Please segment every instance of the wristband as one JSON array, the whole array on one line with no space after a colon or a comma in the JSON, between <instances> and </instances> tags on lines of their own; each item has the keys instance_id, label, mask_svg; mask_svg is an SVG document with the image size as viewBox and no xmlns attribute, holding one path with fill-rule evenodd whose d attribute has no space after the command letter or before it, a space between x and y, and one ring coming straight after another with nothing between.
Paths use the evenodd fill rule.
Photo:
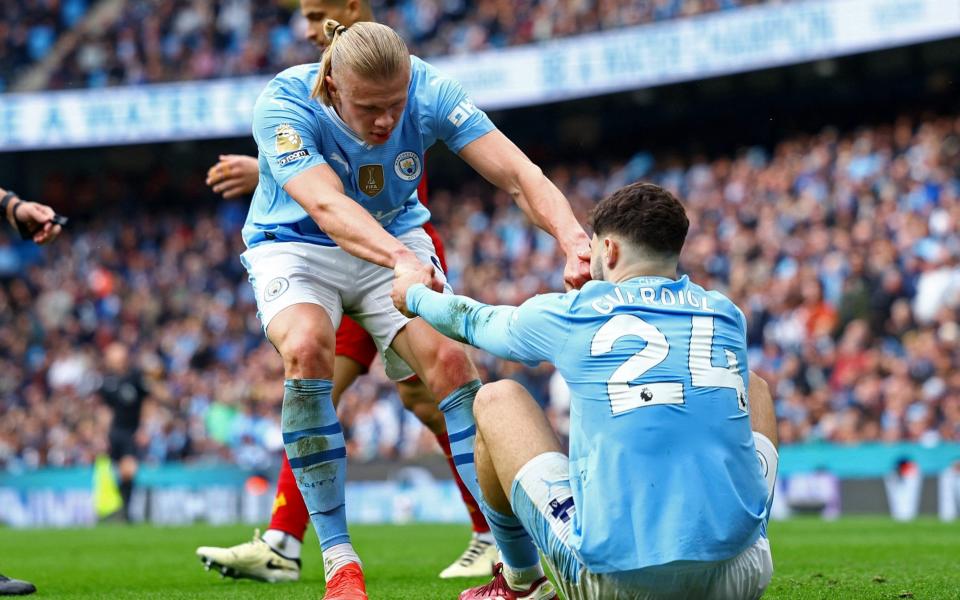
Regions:
<instances>
[{"instance_id":1,"label":"wristband","mask_svg":"<svg viewBox=\"0 0 960 600\"><path fill-rule=\"evenodd\" d=\"M2 199L0 199L0 214L2 214L4 218L6 218L7 210L10 202L13 198L17 198L18 196L16 192L8 190L6 194L3 195Z\"/></svg>"}]
</instances>

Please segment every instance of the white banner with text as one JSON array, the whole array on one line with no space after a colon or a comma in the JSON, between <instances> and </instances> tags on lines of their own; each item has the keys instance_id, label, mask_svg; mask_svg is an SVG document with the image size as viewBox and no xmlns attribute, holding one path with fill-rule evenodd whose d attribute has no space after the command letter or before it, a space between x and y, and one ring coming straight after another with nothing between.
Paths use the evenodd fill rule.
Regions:
<instances>
[{"instance_id":1,"label":"white banner with text","mask_svg":"<svg viewBox=\"0 0 960 600\"><path fill-rule=\"evenodd\" d=\"M941 39L960 35L960 0L812 0L750 7L502 50L439 58L430 61L447 74L462 82L478 106L490 111L638 89ZM191 139L249 136L253 103L269 78L248 78L56 92L0 95L0 151L126 144Z\"/></svg>"}]
</instances>

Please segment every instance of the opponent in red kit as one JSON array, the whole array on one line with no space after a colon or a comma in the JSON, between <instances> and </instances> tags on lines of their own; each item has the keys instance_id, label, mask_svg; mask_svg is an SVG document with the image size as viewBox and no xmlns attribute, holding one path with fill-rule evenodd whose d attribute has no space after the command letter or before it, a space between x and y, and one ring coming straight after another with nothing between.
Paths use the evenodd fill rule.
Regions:
<instances>
[{"instance_id":1,"label":"opponent in red kit","mask_svg":"<svg viewBox=\"0 0 960 600\"><path fill-rule=\"evenodd\" d=\"M284 452L271 521L263 536L255 534L253 541L230 547L198 547L197 552L206 567L216 569L225 576L274 582L299 580L300 571L300 549L310 518L287 458ZM488 576L498 559L497 550L488 526L479 508L459 477L452 458L443 416L429 390L415 376L397 384L399 395L405 408L413 412L422 423L433 432L446 457L472 521L473 535L466 549L460 557L440 573L440 578ZM338 406L343 392L360 376L366 373L378 352L373 340L366 331L345 315L337 332L332 397L334 405ZM213 190L228 199L251 195L257 187L259 172L257 158L243 155L221 155L217 163L209 169L206 182ZM307 37L319 46L324 38L322 33L324 20L334 19L347 26L359 21L375 21L367 0L301 0L301 10L308 23ZM434 227L428 222L422 226L431 238L442 268L446 270L443 244ZM426 206L426 177L418 187L419 200Z\"/></svg>"}]
</instances>

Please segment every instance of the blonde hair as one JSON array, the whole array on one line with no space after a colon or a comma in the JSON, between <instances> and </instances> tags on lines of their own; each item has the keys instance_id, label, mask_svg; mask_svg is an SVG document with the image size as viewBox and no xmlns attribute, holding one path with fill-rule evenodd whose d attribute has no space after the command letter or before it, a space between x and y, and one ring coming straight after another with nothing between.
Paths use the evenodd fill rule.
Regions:
<instances>
[{"instance_id":1,"label":"blonde hair","mask_svg":"<svg viewBox=\"0 0 960 600\"><path fill-rule=\"evenodd\" d=\"M312 97L317 98L325 105L332 105L332 100L326 77L331 74L335 65L339 69L348 69L365 79L376 80L389 80L410 67L410 54L402 38L390 27L373 22L357 22L348 28L329 18L324 24L324 33L329 43L320 60L320 72L312 92Z\"/></svg>"}]
</instances>

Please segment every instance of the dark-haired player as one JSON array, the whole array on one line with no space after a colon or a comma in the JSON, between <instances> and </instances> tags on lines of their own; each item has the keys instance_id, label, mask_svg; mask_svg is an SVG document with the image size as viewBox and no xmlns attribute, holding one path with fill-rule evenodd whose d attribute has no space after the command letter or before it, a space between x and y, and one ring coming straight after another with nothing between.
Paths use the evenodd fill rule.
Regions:
<instances>
[{"instance_id":1,"label":"dark-haired player","mask_svg":"<svg viewBox=\"0 0 960 600\"><path fill-rule=\"evenodd\" d=\"M541 570L538 549L545 555L568 599L712 598L759 599L772 577L772 559L765 532L777 463L775 423L771 398L763 381L748 374L744 315L729 299L677 275L678 259L689 225L683 207L669 192L650 184L632 184L600 202L594 214L591 271L593 279L579 291L537 296L518 307L485 305L464 297L439 294L416 282L417 274L400 274L395 281L393 302L409 315L419 315L444 334L504 358L531 364L552 362L571 388L571 422L569 456L563 452L542 410L520 385L506 380L483 386L475 401L477 471L487 515L503 557L491 583L462 592L460 600L552 600L557 594Z\"/></svg>"}]
</instances>

